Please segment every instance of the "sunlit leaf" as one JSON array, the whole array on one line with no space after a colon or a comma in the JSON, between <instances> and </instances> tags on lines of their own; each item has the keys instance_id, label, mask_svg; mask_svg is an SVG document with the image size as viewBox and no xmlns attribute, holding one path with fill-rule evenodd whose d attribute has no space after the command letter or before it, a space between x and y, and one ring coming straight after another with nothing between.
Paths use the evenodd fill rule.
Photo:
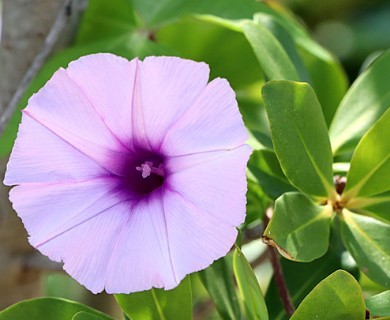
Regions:
<instances>
[{"instance_id":1,"label":"sunlit leaf","mask_svg":"<svg viewBox=\"0 0 390 320\"><path fill-rule=\"evenodd\" d=\"M261 25L251 21L246 21L242 23L242 29L246 37L251 45L258 60L267 77L274 80L300 80L294 65L283 47L268 29Z\"/></svg>"},{"instance_id":2,"label":"sunlit leaf","mask_svg":"<svg viewBox=\"0 0 390 320\"><path fill-rule=\"evenodd\" d=\"M301 81L309 82L315 91L322 108L327 125L329 125L340 101L344 95L347 89L347 78L340 64L335 57L313 40L311 36L303 26L295 19L277 12L263 12L255 16L255 21L259 22L266 26L278 39L283 45L298 72ZM299 58L294 54L294 49L283 34L283 30L287 30L289 37L293 39Z\"/></svg>"},{"instance_id":3,"label":"sunlit leaf","mask_svg":"<svg viewBox=\"0 0 390 320\"><path fill-rule=\"evenodd\" d=\"M299 81L311 83L311 80L308 72L298 52L296 44L292 35L290 31L283 26L275 17L269 14L265 13L257 13L254 17L254 21L258 24L260 24L270 31L278 41L288 55L289 59L293 64L298 76Z\"/></svg>"},{"instance_id":4,"label":"sunlit leaf","mask_svg":"<svg viewBox=\"0 0 390 320\"><path fill-rule=\"evenodd\" d=\"M366 197L382 193L390 190L390 183L388 177L390 177L390 139L386 138L390 136L390 108L363 137L356 148L351 161L351 166L347 176L347 183L344 191L343 198L346 203L356 197Z\"/></svg>"},{"instance_id":5,"label":"sunlit leaf","mask_svg":"<svg viewBox=\"0 0 390 320\"><path fill-rule=\"evenodd\" d=\"M164 320L171 320L180 319L187 320L192 319L192 298L190 277L187 276L180 284L178 287L168 291L161 289L153 289L146 291L129 294L121 294L115 295L117 302L129 318L133 320L153 320L157 319Z\"/></svg>"},{"instance_id":6,"label":"sunlit leaf","mask_svg":"<svg viewBox=\"0 0 390 320\"><path fill-rule=\"evenodd\" d=\"M329 131L332 144L333 154L340 154L352 151L366 131L373 125L390 106L390 83L387 76L390 72L390 51L387 51L379 58L363 73L359 77L353 84L345 96L340 105L330 127Z\"/></svg>"},{"instance_id":7,"label":"sunlit leaf","mask_svg":"<svg viewBox=\"0 0 390 320\"><path fill-rule=\"evenodd\" d=\"M335 272L318 284L307 296L301 303L291 318L291 320L325 319L361 320L365 319L366 311L361 289L357 281L347 272L340 270Z\"/></svg>"},{"instance_id":8,"label":"sunlit leaf","mask_svg":"<svg viewBox=\"0 0 390 320\"><path fill-rule=\"evenodd\" d=\"M333 213L332 207L328 205L324 206L317 205L309 198L302 193L294 192L290 192L284 194L276 200L273 215L269 224L264 232L263 241L275 246L284 257L292 260L308 262L323 256L328 251L330 228L330 224Z\"/></svg>"},{"instance_id":9,"label":"sunlit leaf","mask_svg":"<svg viewBox=\"0 0 390 320\"><path fill-rule=\"evenodd\" d=\"M390 287L390 243L389 239L390 231L390 224L373 218L353 213L344 208L342 216L342 234L345 245L357 263L361 271L373 280L385 287Z\"/></svg>"},{"instance_id":10,"label":"sunlit leaf","mask_svg":"<svg viewBox=\"0 0 390 320\"><path fill-rule=\"evenodd\" d=\"M210 295L214 303L219 314L222 319L229 319L233 320L241 318L241 313L233 279L233 274L230 265L232 260L225 257L216 261L209 267L199 273L200 279Z\"/></svg>"},{"instance_id":11,"label":"sunlit leaf","mask_svg":"<svg viewBox=\"0 0 390 320\"><path fill-rule=\"evenodd\" d=\"M382 316L390 316L390 290L370 297L366 299L366 306L370 312L370 315L375 317Z\"/></svg>"},{"instance_id":12,"label":"sunlit leaf","mask_svg":"<svg viewBox=\"0 0 390 320\"><path fill-rule=\"evenodd\" d=\"M314 92L308 84L289 81L270 81L263 86L263 96L271 128L271 134L276 154L286 176L293 185L302 191L311 195L321 197L335 197L335 192L333 187L332 158L331 149L326 126L320 105Z\"/></svg>"},{"instance_id":13,"label":"sunlit leaf","mask_svg":"<svg viewBox=\"0 0 390 320\"><path fill-rule=\"evenodd\" d=\"M41 319L50 320L70 320L77 314L82 311L92 316L87 320L113 320L110 317L100 312L82 304L72 301L59 298L38 298L36 299L27 300L19 302L9 307L4 310L0 311L0 320L43 320ZM81 320L84 318L78 318Z\"/></svg>"},{"instance_id":14,"label":"sunlit leaf","mask_svg":"<svg viewBox=\"0 0 390 320\"><path fill-rule=\"evenodd\" d=\"M246 319L251 320L268 320L268 314L267 309L261 289L252 268L247 260L241 251L237 247L233 256L233 266L234 272L238 285L245 308L246 312Z\"/></svg>"}]
</instances>

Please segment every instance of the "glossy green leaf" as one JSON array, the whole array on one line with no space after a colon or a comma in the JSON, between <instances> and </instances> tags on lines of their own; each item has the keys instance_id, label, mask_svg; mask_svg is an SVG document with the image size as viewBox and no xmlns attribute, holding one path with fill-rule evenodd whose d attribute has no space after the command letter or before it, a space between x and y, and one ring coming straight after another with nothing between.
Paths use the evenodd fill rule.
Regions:
<instances>
[{"instance_id":1,"label":"glossy green leaf","mask_svg":"<svg viewBox=\"0 0 390 320\"><path fill-rule=\"evenodd\" d=\"M55 298L36 298L38 299L24 300L9 307L4 310L0 311L0 320L43 320L41 319L50 320L70 320L78 313L82 311L96 317L93 319L106 320L113 320L110 317L100 312L82 304L65 299Z\"/></svg>"},{"instance_id":2,"label":"glossy green leaf","mask_svg":"<svg viewBox=\"0 0 390 320\"><path fill-rule=\"evenodd\" d=\"M73 316L72 320L98 320L105 319L95 315L88 312L82 311L77 313Z\"/></svg>"},{"instance_id":3,"label":"glossy green leaf","mask_svg":"<svg viewBox=\"0 0 390 320\"><path fill-rule=\"evenodd\" d=\"M383 219L390 223L390 191L389 191L369 197L365 197L359 198L359 197L351 199L348 203L350 210L364 214L380 220Z\"/></svg>"},{"instance_id":4,"label":"glossy green leaf","mask_svg":"<svg viewBox=\"0 0 390 320\"><path fill-rule=\"evenodd\" d=\"M320 105L314 92L308 84L289 81L270 81L264 85L262 91L267 113L270 123L272 139L277 157L286 176L293 185L305 193L315 196L326 198L335 198L335 192L333 187L332 158L331 150L325 122Z\"/></svg>"},{"instance_id":5,"label":"glossy green leaf","mask_svg":"<svg viewBox=\"0 0 390 320\"><path fill-rule=\"evenodd\" d=\"M295 70L298 76L299 81L311 83L311 80L308 72L298 52L297 47L291 32L275 19L275 17L269 14L265 13L257 13L254 17L254 21L259 24L266 28L276 38L287 54L290 60L294 66L294 70Z\"/></svg>"},{"instance_id":6,"label":"glossy green leaf","mask_svg":"<svg viewBox=\"0 0 390 320\"><path fill-rule=\"evenodd\" d=\"M232 260L225 257L216 261L209 267L199 273L200 279L210 295L222 320L223 319L229 319L233 320L241 318L241 313L233 279L233 274L230 265Z\"/></svg>"},{"instance_id":7,"label":"glossy green leaf","mask_svg":"<svg viewBox=\"0 0 390 320\"><path fill-rule=\"evenodd\" d=\"M365 273L368 277L385 287L390 287L390 243L389 239L390 231L390 224L373 218L353 213L344 208L342 216L343 220L342 227L342 234L345 245L355 260L361 271Z\"/></svg>"},{"instance_id":8,"label":"glossy green leaf","mask_svg":"<svg viewBox=\"0 0 390 320\"><path fill-rule=\"evenodd\" d=\"M261 25L252 21L244 21L242 24L242 29L247 39L251 45L258 60L267 77L270 79L280 80L299 80L298 74L293 63L292 62L281 44L268 29Z\"/></svg>"},{"instance_id":9,"label":"glossy green leaf","mask_svg":"<svg viewBox=\"0 0 390 320\"><path fill-rule=\"evenodd\" d=\"M322 281L315 287L301 303L291 318L291 320L325 319L364 320L366 311L361 289L357 281L348 273L342 270L338 270Z\"/></svg>"},{"instance_id":10,"label":"glossy green leaf","mask_svg":"<svg viewBox=\"0 0 390 320\"><path fill-rule=\"evenodd\" d=\"M312 85L321 104L326 123L329 125L339 104L347 89L347 78L340 64L335 57L313 40L311 36L303 26L295 19L290 16L284 15L277 12L263 12L255 16L255 21L259 22L266 26L278 39L283 45L298 72L301 81L309 82ZM295 48L288 41L289 36L292 38L295 44ZM284 30L288 31L288 37L286 37ZM296 47L299 57L294 53ZM301 62L303 63L303 68Z\"/></svg>"},{"instance_id":11,"label":"glossy green leaf","mask_svg":"<svg viewBox=\"0 0 390 320\"><path fill-rule=\"evenodd\" d=\"M161 289L153 289L146 291L129 294L121 294L115 295L117 302L128 317L133 320L153 320L157 319L164 320L171 320L180 319L187 320L192 319L192 298L190 277L188 275L179 285L178 287L168 291Z\"/></svg>"},{"instance_id":12,"label":"glossy green leaf","mask_svg":"<svg viewBox=\"0 0 390 320\"><path fill-rule=\"evenodd\" d=\"M246 313L246 319L251 320L268 320L268 314L267 309L261 289L252 268L246 258L243 254L238 247L237 247L234 253L233 258L233 266L234 272L241 295L245 307Z\"/></svg>"},{"instance_id":13,"label":"glossy green leaf","mask_svg":"<svg viewBox=\"0 0 390 320\"><path fill-rule=\"evenodd\" d=\"M282 266L283 274L289 290L290 296L294 305L298 306L301 302L319 282L335 271L342 268L348 271L358 275L360 271L354 266L346 268L346 264L342 266L341 259L342 254L345 252L340 233L338 220L335 220L331 227L330 243L328 252L322 257L311 262L301 263L285 259L282 256L280 260ZM289 316L285 312L280 300L277 286L274 277L267 290L266 299L270 319L277 320L288 320Z\"/></svg>"},{"instance_id":14,"label":"glossy green leaf","mask_svg":"<svg viewBox=\"0 0 390 320\"><path fill-rule=\"evenodd\" d=\"M371 316L376 316L374 317L383 316L390 316L390 290L370 297L366 299L366 306L369 311Z\"/></svg>"},{"instance_id":15,"label":"glossy green leaf","mask_svg":"<svg viewBox=\"0 0 390 320\"><path fill-rule=\"evenodd\" d=\"M330 229L330 225L333 213L333 208L329 205L321 206L316 204L304 194L296 192L290 192L284 194L276 200L273 215L263 235L263 241L273 246L286 258L297 261L308 262L323 256L328 251Z\"/></svg>"},{"instance_id":16,"label":"glossy green leaf","mask_svg":"<svg viewBox=\"0 0 390 320\"><path fill-rule=\"evenodd\" d=\"M353 84L348 92L345 96L340 105L330 127L329 132L332 144L333 154L340 154L352 151L363 135L381 116L390 107L390 83L387 76L390 72L390 51L387 51L379 58L363 73L359 77Z\"/></svg>"},{"instance_id":17,"label":"glossy green leaf","mask_svg":"<svg viewBox=\"0 0 390 320\"><path fill-rule=\"evenodd\" d=\"M390 190L390 182L388 178L390 175L390 139L386 138L390 136L390 108L363 137L356 148L351 161L351 166L347 176L347 183L343 194L343 198L346 203L356 197L366 197L382 193Z\"/></svg>"},{"instance_id":18,"label":"glossy green leaf","mask_svg":"<svg viewBox=\"0 0 390 320\"><path fill-rule=\"evenodd\" d=\"M275 199L282 195L283 193L296 190L289 182L286 178L281 168L277 158L275 154L272 150L263 149L261 150L254 150L248 163L248 168L253 175L261 186L264 191L270 198Z\"/></svg>"}]
</instances>

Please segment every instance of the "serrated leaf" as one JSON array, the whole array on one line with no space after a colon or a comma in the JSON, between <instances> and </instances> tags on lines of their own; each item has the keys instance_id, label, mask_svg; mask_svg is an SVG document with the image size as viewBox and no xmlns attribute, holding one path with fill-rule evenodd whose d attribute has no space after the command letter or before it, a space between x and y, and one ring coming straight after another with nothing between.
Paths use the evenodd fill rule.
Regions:
<instances>
[{"instance_id":1,"label":"serrated leaf","mask_svg":"<svg viewBox=\"0 0 390 320\"><path fill-rule=\"evenodd\" d=\"M263 235L263 241L276 247L280 254L289 259L297 261L308 262L323 256L328 250L331 219L334 211L330 205L322 206L316 204L309 198L302 193L294 192L290 192L284 194L276 200L273 215Z\"/></svg>"},{"instance_id":2,"label":"serrated leaf","mask_svg":"<svg viewBox=\"0 0 390 320\"><path fill-rule=\"evenodd\" d=\"M293 63L292 62L281 44L268 29L261 25L252 21L244 21L242 24L242 29L247 39L251 45L258 60L267 77L274 80L299 80L298 74Z\"/></svg>"},{"instance_id":3,"label":"serrated leaf","mask_svg":"<svg viewBox=\"0 0 390 320\"><path fill-rule=\"evenodd\" d=\"M277 157L286 176L295 187L304 192L311 195L324 198L336 198L335 191L333 187L332 158L331 150L325 122L320 105L314 92L308 84L289 81L270 81L264 85L262 91L267 113L270 123L272 139Z\"/></svg>"},{"instance_id":4,"label":"serrated leaf","mask_svg":"<svg viewBox=\"0 0 390 320\"><path fill-rule=\"evenodd\" d=\"M357 263L361 271L365 273L368 277L385 287L390 287L390 244L389 240L390 230L390 224L373 218L353 213L345 209L342 211L342 234L345 245Z\"/></svg>"},{"instance_id":5,"label":"serrated leaf","mask_svg":"<svg viewBox=\"0 0 390 320\"><path fill-rule=\"evenodd\" d=\"M366 311L361 289L357 281L348 273L342 270L338 270L322 281L315 287L301 303L291 318L291 320L325 319L364 320Z\"/></svg>"},{"instance_id":6,"label":"serrated leaf","mask_svg":"<svg viewBox=\"0 0 390 320\"><path fill-rule=\"evenodd\" d=\"M378 294L370 297L366 299L366 306L369 311L370 311L370 315L375 317L384 316L390 316L390 290Z\"/></svg>"},{"instance_id":7,"label":"serrated leaf","mask_svg":"<svg viewBox=\"0 0 390 320\"><path fill-rule=\"evenodd\" d=\"M333 153L336 155L352 151L364 134L381 116L390 107L390 83L387 76L390 72L390 50L388 50L372 64L365 72L363 72L353 84L341 102L329 129Z\"/></svg>"},{"instance_id":8,"label":"serrated leaf","mask_svg":"<svg viewBox=\"0 0 390 320\"><path fill-rule=\"evenodd\" d=\"M233 275L230 264L232 260L225 257L216 261L209 267L199 273L200 279L213 300L221 319L229 319L233 320L241 318L241 313L239 303L235 289L235 286L233 280Z\"/></svg>"},{"instance_id":9,"label":"serrated leaf","mask_svg":"<svg viewBox=\"0 0 390 320\"><path fill-rule=\"evenodd\" d=\"M153 320L157 319L164 320L174 320L179 319L188 320L192 319L192 298L190 277L188 275L176 288L167 291L162 289L153 289L146 291L129 294L120 294L114 295L116 300L122 309L131 320Z\"/></svg>"},{"instance_id":10,"label":"serrated leaf","mask_svg":"<svg viewBox=\"0 0 390 320\"><path fill-rule=\"evenodd\" d=\"M233 266L234 272L238 285L245 308L246 312L246 319L251 320L268 320L268 314L267 309L261 289L252 268L247 260L239 248L237 247L234 253L233 258Z\"/></svg>"},{"instance_id":11,"label":"serrated leaf","mask_svg":"<svg viewBox=\"0 0 390 320\"><path fill-rule=\"evenodd\" d=\"M111 320L113 319L97 310L76 302L59 298L37 298L35 299L27 300L19 302L5 309L0 312L0 320L43 320L41 319L50 320L68 320L73 318L79 312L83 311L96 317L96 319L105 320Z\"/></svg>"},{"instance_id":12,"label":"serrated leaf","mask_svg":"<svg viewBox=\"0 0 390 320\"><path fill-rule=\"evenodd\" d=\"M252 154L248 163L248 168L253 175L261 186L264 191L270 198L275 199L282 195L283 193L296 190L289 182L285 176L281 168L277 158L275 154L272 150L262 149L260 150L254 150Z\"/></svg>"},{"instance_id":13,"label":"serrated leaf","mask_svg":"<svg viewBox=\"0 0 390 320\"><path fill-rule=\"evenodd\" d=\"M342 198L349 208L348 201L353 201L353 198L360 197L367 197L386 192L390 190L390 180L387 178L390 177L390 139L386 138L390 136L390 108L374 125L363 137L356 148L352 157L350 170L347 176L347 181Z\"/></svg>"}]
</instances>

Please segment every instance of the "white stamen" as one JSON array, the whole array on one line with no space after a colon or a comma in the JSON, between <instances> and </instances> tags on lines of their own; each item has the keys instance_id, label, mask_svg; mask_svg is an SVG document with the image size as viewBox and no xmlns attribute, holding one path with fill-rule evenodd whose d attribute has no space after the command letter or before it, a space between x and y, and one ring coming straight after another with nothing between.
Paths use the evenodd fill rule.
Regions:
<instances>
[{"instance_id":1,"label":"white stamen","mask_svg":"<svg viewBox=\"0 0 390 320\"><path fill-rule=\"evenodd\" d=\"M149 177L152 174L150 173L154 173L161 176L165 176L164 175L163 165L161 163L158 167L154 167L153 164L153 162L147 161L140 165L142 166L137 166L136 169L137 171L141 171L142 173L142 177L145 178Z\"/></svg>"}]
</instances>

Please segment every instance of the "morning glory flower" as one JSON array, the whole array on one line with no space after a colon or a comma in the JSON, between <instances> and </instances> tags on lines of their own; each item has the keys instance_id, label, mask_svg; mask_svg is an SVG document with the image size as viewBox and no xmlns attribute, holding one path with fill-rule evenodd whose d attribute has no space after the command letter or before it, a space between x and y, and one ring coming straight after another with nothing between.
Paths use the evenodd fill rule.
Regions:
<instances>
[{"instance_id":1,"label":"morning glory flower","mask_svg":"<svg viewBox=\"0 0 390 320\"><path fill-rule=\"evenodd\" d=\"M208 83L209 71L207 64L173 57L149 57L142 61L135 59L130 61L110 54L96 54L83 57L71 63L67 69L60 68L39 92L31 97L23 115L16 142L9 161L4 183L15 186L10 193L12 204L28 231L30 243L50 259L64 263L63 269L92 292L127 293L156 288L173 289L188 274L205 268L229 251L237 236L237 228L244 220L247 188L245 170L251 150L244 142L248 139L233 91L226 80L218 78Z\"/></svg>"}]
</instances>

